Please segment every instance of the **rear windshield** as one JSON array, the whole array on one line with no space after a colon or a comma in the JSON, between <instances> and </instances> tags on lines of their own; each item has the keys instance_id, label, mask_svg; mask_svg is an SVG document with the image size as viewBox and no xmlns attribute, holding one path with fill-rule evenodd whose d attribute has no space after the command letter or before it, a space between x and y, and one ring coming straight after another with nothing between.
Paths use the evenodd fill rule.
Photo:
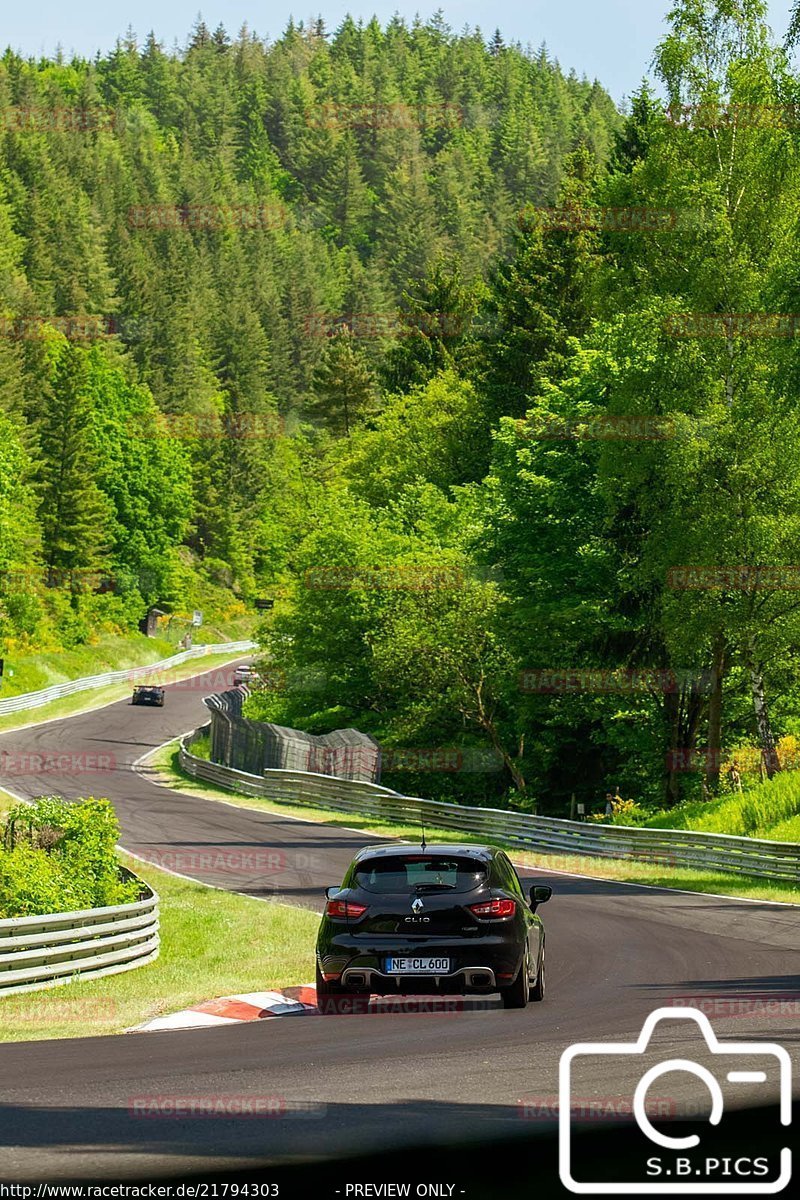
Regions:
<instances>
[{"instance_id":1,"label":"rear windshield","mask_svg":"<svg viewBox=\"0 0 800 1200\"><path fill-rule=\"evenodd\" d=\"M403 893L443 891L469 892L487 879L487 867L479 860L463 857L447 857L414 855L405 858L393 857L367 859L359 863L356 869L356 879L359 886L369 891L384 893Z\"/></svg>"}]
</instances>

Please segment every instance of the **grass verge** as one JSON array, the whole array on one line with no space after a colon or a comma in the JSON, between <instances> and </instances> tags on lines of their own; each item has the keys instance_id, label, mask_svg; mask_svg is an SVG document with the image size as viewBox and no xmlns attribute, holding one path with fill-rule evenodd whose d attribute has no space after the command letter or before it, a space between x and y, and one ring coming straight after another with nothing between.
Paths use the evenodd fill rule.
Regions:
<instances>
[{"instance_id":1,"label":"grass verge","mask_svg":"<svg viewBox=\"0 0 800 1200\"><path fill-rule=\"evenodd\" d=\"M75 715L98 708L131 696L134 681L130 681L83 692L54 701L49 704L0 717L0 733L24 728L28 726ZM198 675L233 661L234 657L229 652L192 659L166 672L155 671L153 682L164 684L172 683ZM158 661L177 652L174 647L170 647L168 653L158 655L153 661ZM150 663L134 663L130 669L146 666ZM137 679L137 683L147 682L147 676Z\"/></svg>"},{"instance_id":2,"label":"grass verge","mask_svg":"<svg viewBox=\"0 0 800 1200\"><path fill-rule=\"evenodd\" d=\"M602 879L766 901L800 904L800 889L778 883L725 873L644 863L627 859L604 859L526 851L511 845L514 860L529 868L550 869ZM310 821L316 821L384 836L418 840L420 832L417 826L387 823L354 813L346 813L284 801L269 800L231 792L192 778L182 771L178 762L177 740L159 749L146 761L164 784L185 793ZM428 842L435 840L452 841L455 835L462 842L481 843L482 837L425 827Z\"/></svg>"},{"instance_id":3,"label":"grass verge","mask_svg":"<svg viewBox=\"0 0 800 1200\"><path fill-rule=\"evenodd\" d=\"M116 670L136 667L167 658L180 652L179 635L191 630L195 646L251 638L256 623L255 616L248 614L210 623L191 629L187 622L168 635L152 638L137 632L125 634L102 633L92 643L68 649L17 651L7 653L2 688L2 698L9 698L71 680Z\"/></svg>"},{"instance_id":4,"label":"grass verge","mask_svg":"<svg viewBox=\"0 0 800 1200\"><path fill-rule=\"evenodd\" d=\"M770 840L791 841L800 840L800 770L785 770L776 775L774 779L752 786L741 792L728 793L709 801L693 801L651 817L642 823L650 828L676 828L763 838Z\"/></svg>"},{"instance_id":5,"label":"grass verge","mask_svg":"<svg viewBox=\"0 0 800 1200\"><path fill-rule=\"evenodd\" d=\"M147 637L139 633L126 636L103 634L92 644L79 646L69 650L43 650L8 654L2 692L5 699L79 678L157 661L177 652L179 648L168 639Z\"/></svg>"},{"instance_id":6,"label":"grass verge","mask_svg":"<svg viewBox=\"0 0 800 1200\"><path fill-rule=\"evenodd\" d=\"M313 977L313 947L319 918L313 912L213 889L142 864L123 854L123 863L147 879L160 895L161 951L156 962L120 975L73 983L43 991L17 994L0 999L0 1042L21 1041L118 1033L155 1017L219 996L309 982Z\"/></svg>"}]
</instances>

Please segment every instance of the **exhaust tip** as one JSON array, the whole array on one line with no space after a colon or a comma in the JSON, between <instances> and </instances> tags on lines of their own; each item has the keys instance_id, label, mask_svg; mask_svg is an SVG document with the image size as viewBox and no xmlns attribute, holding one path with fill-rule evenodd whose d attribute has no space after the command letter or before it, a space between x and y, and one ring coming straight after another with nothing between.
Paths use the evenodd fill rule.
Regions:
<instances>
[{"instance_id":1,"label":"exhaust tip","mask_svg":"<svg viewBox=\"0 0 800 1200\"><path fill-rule=\"evenodd\" d=\"M488 972L473 972L470 977L470 985L474 987L488 987L492 985L492 978Z\"/></svg>"}]
</instances>

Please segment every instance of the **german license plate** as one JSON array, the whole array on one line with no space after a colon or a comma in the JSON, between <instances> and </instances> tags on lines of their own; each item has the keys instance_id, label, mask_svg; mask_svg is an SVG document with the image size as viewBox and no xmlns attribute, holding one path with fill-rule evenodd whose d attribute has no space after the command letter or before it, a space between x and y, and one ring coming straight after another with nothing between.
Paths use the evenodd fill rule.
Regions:
<instances>
[{"instance_id":1,"label":"german license plate","mask_svg":"<svg viewBox=\"0 0 800 1200\"><path fill-rule=\"evenodd\" d=\"M448 974L450 969L450 959L446 957L404 957L386 958L386 974L406 974L411 975L418 974L429 975Z\"/></svg>"}]
</instances>

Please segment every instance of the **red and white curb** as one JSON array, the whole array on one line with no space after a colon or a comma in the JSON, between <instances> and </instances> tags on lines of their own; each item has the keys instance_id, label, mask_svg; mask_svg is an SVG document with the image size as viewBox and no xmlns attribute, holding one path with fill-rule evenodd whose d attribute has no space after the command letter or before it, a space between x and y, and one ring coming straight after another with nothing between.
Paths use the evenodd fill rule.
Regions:
<instances>
[{"instance_id":1,"label":"red and white curb","mask_svg":"<svg viewBox=\"0 0 800 1200\"><path fill-rule=\"evenodd\" d=\"M269 991L232 995L211 1000L181 1011L151 1020L134 1028L129 1032L153 1031L196 1028L226 1025L290 1015L317 1014L316 991L314 985L301 985L286 988L280 991Z\"/></svg>"}]
</instances>

